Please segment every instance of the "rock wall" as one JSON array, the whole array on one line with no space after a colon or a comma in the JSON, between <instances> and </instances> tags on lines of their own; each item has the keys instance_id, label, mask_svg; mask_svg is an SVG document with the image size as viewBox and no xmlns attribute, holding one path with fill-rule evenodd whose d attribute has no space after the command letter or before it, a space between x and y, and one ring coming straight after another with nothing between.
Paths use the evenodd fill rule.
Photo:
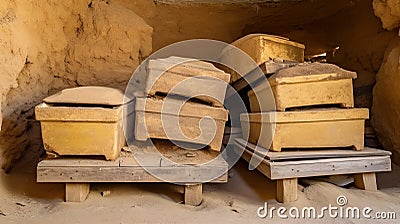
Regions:
<instances>
[{"instance_id":1,"label":"rock wall","mask_svg":"<svg viewBox=\"0 0 400 224\"><path fill-rule=\"evenodd\" d=\"M117 4L99 0L92 1L84 0L63 1L53 0L6 0L0 3L0 77L1 126L0 145L0 163L5 170L9 170L12 166L14 161L18 159L29 145L29 138L27 133L34 120L33 107L45 97L63 88L81 85L103 85L124 88L132 73L142 59L152 52L152 28L142 19L132 11Z\"/></svg>"},{"instance_id":2,"label":"rock wall","mask_svg":"<svg viewBox=\"0 0 400 224\"><path fill-rule=\"evenodd\" d=\"M400 26L400 0L374 0L373 2L373 6L375 14L381 19L383 28L390 30L392 30Z\"/></svg>"},{"instance_id":3,"label":"rock wall","mask_svg":"<svg viewBox=\"0 0 400 224\"><path fill-rule=\"evenodd\" d=\"M400 90L399 86L400 82L400 38L396 38L396 40L393 40L387 49L382 65L377 76L377 81L373 91L374 99L373 97L372 119L375 130L379 139L385 148L391 150L393 153L393 158L396 163L400 163Z\"/></svg>"},{"instance_id":4,"label":"rock wall","mask_svg":"<svg viewBox=\"0 0 400 224\"><path fill-rule=\"evenodd\" d=\"M378 138L385 148L393 152L393 160L398 164L400 164L400 97L400 91L399 87L400 79L400 38L398 37L392 41L386 50L385 57L381 65L373 92L372 122L376 131ZM383 28L390 30L394 30L400 26L400 0L374 0L373 4L375 13L381 20Z\"/></svg>"},{"instance_id":5,"label":"rock wall","mask_svg":"<svg viewBox=\"0 0 400 224\"><path fill-rule=\"evenodd\" d=\"M357 106L371 106L371 90L386 47L390 39L396 35L396 31L389 32L382 30L379 19L374 15L372 5L376 8L375 13L388 11L395 12L396 6L393 0L383 1L362 0L350 1L346 0L328 1L277 1L255 4L223 3L181 3L177 0L163 5L160 1L138 0L72 0L68 1L50 0L1 0L0 5L0 94L1 109L0 163L4 169L8 170L29 145L31 138L27 133L37 124L34 120L33 107L45 97L63 88L82 85L104 85L123 89L134 70L141 61L152 52L177 41L196 38L207 38L230 42L248 33L261 32L287 36L292 39L307 44L306 55L330 52L339 45L340 49L331 60L348 69L357 71L360 75L354 85L367 97L356 99Z\"/></svg>"}]
</instances>

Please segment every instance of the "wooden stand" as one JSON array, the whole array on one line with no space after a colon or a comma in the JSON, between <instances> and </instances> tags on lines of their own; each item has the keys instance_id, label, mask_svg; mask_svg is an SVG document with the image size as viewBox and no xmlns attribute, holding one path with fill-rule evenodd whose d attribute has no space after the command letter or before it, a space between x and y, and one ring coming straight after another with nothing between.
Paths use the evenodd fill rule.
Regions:
<instances>
[{"instance_id":1,"label":"wooden stand","mask_svg":"<svg viewBox=\"0 0 400 224\"><path fill-rule=\"evenodd\" d=\"M127 182L166 182L177 183L185 185L184 198L185 204L196 206L202 203L202 183L208 182L215 183L223 183L227 182L227 177L228 165L222 157L217 157L218 153L210 150L204 150L190 151L190 155L188 158L188 150L179 149L171 147L159 149L163 156L150 147L145 147L135 146L128 150L129 152L121 152L121 155L114 161L107 161L99 159L87 158L67 158L45 159L38 163L37 170L37 182L58 183L65 183L65 202L83 202L87 197L90 190L90 183L95 183L100 182L104 183ZM141 157L145 154L150 156Z\"/></svg>"},{"instance_id":2,"label":"wooden stand","mask_svg":"<svg viewBox=\"0 0 400 224\"><path fill-rule=\"evenodd\" d=\"M258 170L271 180L277 180L277 201L283 203L297 200L297 188L298 178L305 177L309 177L346 174L354 174L355 186L361 189L371 191L377 191L375 172L384 172L391 171L391 162L390 157L391 153L389 151L367 148L361 151L348 150L344 149L320 150L313 149L309 150L273 152L247 142L242 139L236 139L235 144L236 153L242 153L242 158L248 162L253 157L257 158L257 161L262 161L257 167Z\"/></svg>"}]
</instances>

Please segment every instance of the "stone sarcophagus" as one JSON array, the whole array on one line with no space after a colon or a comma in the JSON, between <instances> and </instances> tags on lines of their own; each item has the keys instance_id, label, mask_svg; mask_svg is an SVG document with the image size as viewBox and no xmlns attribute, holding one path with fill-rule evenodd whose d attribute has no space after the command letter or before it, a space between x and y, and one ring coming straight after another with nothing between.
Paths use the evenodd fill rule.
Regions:
<instances>
[{"instance_id":1,"label":"stone sarcophagus","mask_svg":"<svg viewBox=\"0 0 400 224\"><path fill-rule=\"evenodd\" d=\"M346 108L350 108L354 107L353 91L352 80L357 77L356 73L344 70L335 65L318 63L306 64L280 70L275 74L268 78L269 85L264 81L258 84L254 89L249 91L248 95L250 103L251 112L267 112L274 109L269 100L274 99L277 111L284 111L288 108L302 107L307 106L336 105Z\"/></svg>"},{"instance_id":2,"label":"stone sarcophagus","mask_svg":"<svg viewBox=\"0 0 400 224\"><path fill-rule=\"evenodd\" d=\"M212 150L220 151L225 128L225 124L228 119L228 112L223 108L219 108L191 102L185 102L181 100L172 98L163 99L151 98L137 98L135 109L135 139L139 141L145 141L150 138L165 139L199 144L204 145L209 145Z\"/></svg>"},{"instance_id":3,"label":"stone sarcophagus","mask_svg":"<svg viewBox=\"0 0 400 224\"><path fill-rule=\"evenodd\" d=\"M252 64L258 66L270 60L279 59L287 61L300 62L304 62L304 53L305 45L291 41L286 38L272 35L262 34L251 34L237 40L232 43L233 46L241 50L245 53L254 61ZM238 72L243 73L240 75L245 75L255 68L248 61L243 59L239 53L233 47L227 47L222 53L219 60L223 63L229 65L233 65L238 68ZM236 72L230 71L232 75L230 83L233 83L242 77Z\"/></svg>"},{"instance_id":4,"label":"stone sarcophagus","mask_svg":"<svg viewBox=\"0 0 400 224\"><path fill-rule=\"evenodd\" d=\"M46 98L42 104L36 106L35 111L36 119L41 122L42 137L45 150L49 153L60 155L100 155L105 156L107 160L113 160L118 157L121 149L125 143L125 139L122 124L122 114L124 102L124 94L120 91L115 89L103 87L79 87L77 88L67 89L55 95Z\"/></svg>"},{"instance_id":5,"label":"stone sarcophagus","mask_svg":"<svg viewBox=\"0 0 400 224\"><path fill-rule=\"evenodd\" d=\"M342 147L353 147L357 150L362 150L364 147L364 122L368 117L369 113L368 109L346 109L326 108L324 109L314 109L298 111L276 112L241 114L241 118L243 138L254 144L258 144L262 147L267 148L273 151L281 151L281 148L319 148Z\"/></svg>"},{"instance_id":6,"label":"stone sarcophagus","mask_svg":"<svg viewBox=\"0 0 400 224\"><path fill-rule=\"evenodd\" d=\"M216 68L213 64L198 60L175 57L168 57L170 58L158 59L149 59L147 66L147 72L148 76L146 81L145 94L149 96L155 96L157 92L163 95L170 94L177 95L185 97L198 99L211 104L212 106L219 107L223 106L227 85L230 79L230 74Z\"/></svg>"}]
</instances>

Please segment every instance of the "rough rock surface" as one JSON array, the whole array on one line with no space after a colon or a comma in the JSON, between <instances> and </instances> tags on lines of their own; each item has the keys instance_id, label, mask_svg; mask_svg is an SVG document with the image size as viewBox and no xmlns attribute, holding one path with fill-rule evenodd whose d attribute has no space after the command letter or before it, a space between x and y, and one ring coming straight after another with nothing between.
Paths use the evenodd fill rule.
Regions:
<instances>
[{"instance_id":1,"label":"rough rock surface","mask_svg":"<svg viewBox=\"0 0 400 224\"><path fill-rule=\"evenodd\" d=\"M113 2L97 0L93 1L85 0L62 1L54 0L33 0L29 1L15 0L5 0L0 3L0 98L1 106L0 165L7 170L11 167L14 161L19 158L29 144L29 140L26 134L34 120L33 107L45 97L63 88L84 85L103 85L124 89L126 84L134 70L144 57L152 52L152 28L142 19L132 11Z\"/></svg>"},{"instance_id":2,"label":"rough rock surface","mask_svg":"<svg viewBox=\"0 0 400 224\"><path fill-rule=\"evenodd\" d=\"M392 41L387 50L381 67L377 76L377 80L374 89L373 96L372 121L378 137L380 141L386 149L393 151L394 156L393 157L396 162L400 164L400 95L400 91L399 87L400 79L400 38L395 39L397 40Z\"/></svg>"},{"instance_id":3,"label":"rough rock surface","mask_svg":"<svg viewBox=\"0 0 400 224\"><path fill-rule=\"evenodd\" d=\"M392 30L400 26L400 0L374 0L373 3L374 10L377 17L378 16L381 20L384 29Z\"/></svg>"},{"instance_id":4,"label":"rough rock surface","mask_svg":"<svg viewBox=\"0 0 400 224\"><path fill-rule=\"evenodd\" d=\"M72 0L68 1L48 0L1 0L0 8L0 96L2 119L0 142L0 165L7 169L31 141L26 134L35 125L32 108L44 98L64 88L82 85L101 85L122 88L140 61L153 50L157 50L169 44L186 39L205 38L231 42L249 33L265 33L286 36L293 40L307 44L306 52L308 56L328 52L328 56L336 46L340 46L332 62L349 70L356 71L358 76L354 83L357 106L367 107L371 106L371 90L385 50L390 39L397 35L397 30L389 32L382 30L380 19L374 15L373 0L351 1L346 0L328 1L275 1L250 5L246 4L192 3L181 4L179 0L169 4L164 4L159 1L139 0ZM386 0L387 6L395 1Z\"/></svg>"}]
</instances>

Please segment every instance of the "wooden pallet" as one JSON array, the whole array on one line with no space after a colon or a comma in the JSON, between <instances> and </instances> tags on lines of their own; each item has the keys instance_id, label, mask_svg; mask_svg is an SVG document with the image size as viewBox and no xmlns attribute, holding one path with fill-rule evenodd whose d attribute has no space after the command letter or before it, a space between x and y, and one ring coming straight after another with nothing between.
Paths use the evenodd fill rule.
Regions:
<instances>
[{"instance_id":1,"label":"wooden pallet","mask_svg":"<svg viewBox=\"0 0 400 224\"><path fill-rule=\"evenodd\" d=\"M218 153L210 150L202 150L192 151L184 150L175 146L162 147L158 147L159 152L164 156L159 155L153 146L147 146L145 142L140 145L133 146L125 149L115 161L106 161L101 159L91 158L76 157L49 159L45 159L38 163L37 168L37 182L56 183L65 183L65 202L81 202L85 200L90 190L90 183L103 182L101 183L118 182L169 182L185 185L184 198L185 204L192 205L199 205L202 200L202 183L208 182L215 183L223 183L227 182L227 175L228 165L222 157L217 157Z\"/></svg>"},{"instance_id":2,"label":"wooden pallet","mask_svg":"<svg viewBox=\"0 0 400 224\"><path fill-rule=\"evenodd\" d=\"M391 153L388 151L370 148L366 148L362 151L346 150L342 149L338 150L319 150L313 149L309 150L273 152L240 139L236 139L235 144L235 149L236 153L241 154L242 158L248 162L254 157L255 161L262 161L256 168L267 177L272 180L277 180L277 202L291 202L297 200L297 188L298 178L332 175L347 174L354 174L355 186L361 189L372 191L377 191L376 178L375 172L384 172L391 171L391 162L390 157Z\"/></svg>"}]
</instances>

